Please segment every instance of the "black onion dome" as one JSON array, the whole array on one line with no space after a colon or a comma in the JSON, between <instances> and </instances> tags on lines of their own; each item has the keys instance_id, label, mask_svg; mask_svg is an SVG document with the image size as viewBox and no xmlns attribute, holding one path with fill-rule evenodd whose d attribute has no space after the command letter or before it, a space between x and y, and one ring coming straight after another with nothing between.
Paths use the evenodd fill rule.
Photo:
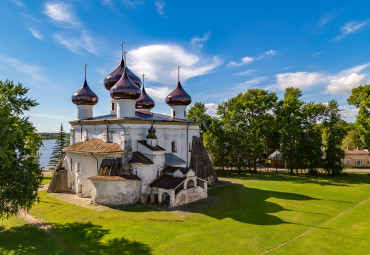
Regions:
<instances>
[{"instance_id":1,"label":"black onion dome","mask_svg":"<svg viewBox=\"0 0 370 255\"><path fill-rule=\"evenodd\" d=\"M153 126L153 124L148 131L148 134L146 138L149 139L157 139L156 134L155 136L156 131Z\"/></svg>"},{"instance_id":2,"label":"black onion dome","mask_svg":"<svg viewBox=\"0 0 370 255\"><path fill-rule=\"evenodd\" d=\"M107 76L105 77L104 81L104 85L107 90L110 90L118 81L121 77L123 75L124 67L124 60L122 59L118 67L111 73ZM133 82L140 88L141 86L141 81L139 77L134 74L131 70L126 67L126 68L128 75Z\"/></svg>"},{"instance_id":3,"label":"black onion dome","mask_svg":"<svg viewBox=\"0 0 370 255\"><path fill-rule=\"evenodd\" d=\"M184 90L180 82L179 81L176 87L166 98L166 103L171 106L178 105L189 105L191 102L191 98L189 94Z\"/></svg>"},{"instance_id":4,"label":"black onion dome","mask_svg":"<svg viewBox=\"0 0 370 255\"><path fill-rule=\"evenodd\" d=\"M125 71L121 77L118 81L110 90L111 97L115 99L133 99L135 100L139 98L141 93L140 89L129 77L127 72Z\"/></svg>"},{"instance_id":5,"label":"black onion dome","mask_svg":"<svg viewBox=\"0 0 370 255\"><path fill-rule=\"evenodd\" d=\"M98 97L90 88L86 80L86 78L83 85L76 93L75 92L72 96L72 102L77 105L96 105L98 102Z\"/></svg>"},{"instance_id":6,"label":"black onion dome","mask_svg":"<svg viewBox=\"0 0 370 255\"><path fill-rule=\"evenodd\" d=\"M152 109L155 105L155 103L153 99L149 97L149 96L146 92L144 86L143 88L140 96L136 101L136 109Z\"/></svg>"}]
</instances>

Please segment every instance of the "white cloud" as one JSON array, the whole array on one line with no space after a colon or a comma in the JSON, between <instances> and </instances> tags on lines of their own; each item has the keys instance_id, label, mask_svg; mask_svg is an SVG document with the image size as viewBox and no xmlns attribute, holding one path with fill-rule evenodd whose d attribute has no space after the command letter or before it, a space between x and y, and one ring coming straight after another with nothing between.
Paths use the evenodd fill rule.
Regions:
<instances>
[{"instance_id":1,"label":"white cloud","mask_svg":"<svg viewBox=\"0 0 370 255\"><path fill-rule=\"evenodd\" d=\"M330 74L318 72L304 72L286 73L282 73L275 75L277 83L273 87L283 91L286 87L297 87L301 89L309 89L313 87L320 86L326 86L326 93L329 93L337 95L348 95L353 88L366 83L366 78L365 74L360 74L361 71L370 65L370 64L365 64L363 65L358 65L335 74Z\"/></svg>"},{"instance_id":2,"label":"white cloud","mask_svg":"<svg viewBox=\"0 0 370 255\"><path fill-rule=\"evenodd\" d=\"M18 0L11 0L11 2L12 2L19 7L24 7L24 5L22 1Z\"/></svg>"},{"instance_id":3,"label":"white cloud","mask_svg":"<svg viewBox=\"0 0 370 255\"><path fill-rule=\"evenodd\" d=\"M368 21L362 22L350 21L352 22L347 22L341 29L342 34L334 39L335 40L339 40L348 35L355 32L364 26L368 23Z\"/></svg>"},{"instance_id":4,"label":"white cloud","mask_svg":"<svg viewBox=\"0 0 370 255\"><path fill-rule=\"evenodd\" d=\"M294 73L283 73L275 75L275 76L277 80L277 85L276 85L278 89L283 90L287 87L297 87L303 89L304 89L317 85L323 84L328 81L327 77L322 73L308 72L296 72Z\"/></svg>"},{"instance_id":5,"label":"white cloud","mask_svg":"<svg viewBox=\"0 0 370 255\"><path fill-rule=\"evenodd\" d=\"M208 40L211 34L210 30L209 32L208 32L202 37L200 37L196 36L192 38L191 43L192 47L195 48L202 48L204 44L204 42Z\"/></svg>"},{"instance_id":6,"label":"white cloud","mask_svg":"<svg viewBox=\"0 0 370 255\"><path fill-rule=\"evenodd\" d=\"M72 6L63 2L50 2L45 4L45 8L44 13L45 14L55 22L59 25L66 26L78 26L81 24L80 23L77 18L74 14L72 7Z\"/></svg>"},{"instance_id":7,"label":"white cloud","mask_svg":"<svg viewBox=\"0 0 370 255\"><path fill-rule=\"evenodd\" d=\"M252 57L247 57L249 56L242 58L243 59L239 62L238 63L234 61L232 61L226 66L233 67L240 66L252 63L254 60L254 58Z\"/></svg>"},{"instance_id":8,"label":"white cloud","mask_svg":"<svg viewBox=\"0 0 370 255\"><path fill-rule=\"evenodd\" d=\"M104 0L102 1L104 6L105 5L113 6L113 1L111 0Z\"/></svg>"},{"instance_id":9,"label":"white cloud","mask_svg":"<svg viewBox=\"0 0 370 255\"><path fill-rule=\"evenodd\" d=\"M130 9L134 9L139 5L143 4L143 1L141 0L122 0L123 4L128 8Z\"/></svg>"},{"instance_id":10,"label":"white cloud","mask_svg":"<svg viewBox=\"0 0 370 255\"><path fill-rule=\"evenodd\" d=\"M177 72L176 67L181 65L181 81L184 81L192 77L203 75L210 72L221 64L222 62L219 58L215 56L210 59L202 59L197 55L187 52L179 46L166 44L160 44L156 45L147 45L130 51L128 55L128 66L134 71L138 73L145 73L148 79L165 84L175 84L177 80Z\"/></svg>"},{"instance_id":11,"label":"white cloud","mask_svg":"<svg viewBox=\"0 0 370 255\"><path fill-rule=\"evenodd\" d=\"M210 115L211 116L217 116L216 112L217 113L218 104L212 103L206 103L205 106L207 108L206 113Z\"/></svg>"},{"instance_id":12,"label":"white cloud","mask_svg":"<svg viewBox=\"0 0 370 255\"><path fill-rule=\"evenodd\" d=\"M162 100L166 98L170 93L172 91L169 87L165 87L166 86L162 87L145 87L145 89L149 96L155 99L158 99Z\"/></svg>"},{"instance_id":13,"label":"white cloud","mask_svg":"<svg viewBox=\"0 0 370 255\"><path fill-rule=\"evenodd\" d=\"M327 87L328 92L332 94L341 95L346 95L350 94L351 90L356 87L360 85L366 84L365 75L363 74L352 73L347 76L344 76L336 79L332 79Z\"/></svg>"},{"instance_id":14,"label":"white cloud","mask_svg":"<svg viewBox=\"0 0 370 255\"><path fill-rule=\"evenodd\" d=\"M266 55L269 56L277 55L277 51L275 50L270 50L263 53Z\"/></svg>"},{"instance_id":15,"label":"white cloud","mask_svg":"<svg viewBox=\"0 0 370 255\"><path fill-rule=\"evenodd\" d=\"M59 43L66 47L69 50L75 53L79 53L83 50L85 50L93 54L97 54L97 49L95 44L95 40L89 35L88 31L82 31L80 35L74 36L76 35L69 35L66 33L57 33L53 35L54 39Z\"/></svg>"},{"instance_id":16,"label":"white cloud","mask_svg":"<svg viewBox=\"0 0 370 255\"><path fill-rule=\"evenodd\" d=\"M45 4L45 9L44 13L55 22L58 27L62 28L62 30L53 34L53 37L57 43L61 44L69 50L75 53L79 53L85 50L85 51L98 55L97 44L97 40L91 36L89 31L85 27L74 13L72 6L63 2L50 2Z\"/></svg>"},{"instance_id":17,"label":"white cloud","mask_svg":"<svg viewBox=\"0 0 370 255\"><path fill-rule=\"evenodd\" d=\"M166 17L164 13L165 2L164 2L160 0L156 0L155 3L156 10L161 16Z\"/></svg>"},{"instance_id":18,"label":"white cloud","mask_svg":"<svg viewBox=\"0 0 370 255\"><path fill-rule=\"evenodd\" d=\"M341 114L344 118L353 118L353 119L357 116L358 112L358 109L354 107L348 106L340 106Z\"/></svg>"},{"instance_id":19,"label":"white cloud","mask_svg":"<svg viewBox=\"0 0 370 255\"><path fill-rule=\"evenodd\" d=\"M57 119L64 119L68 120L69 118L61 116L52 115L46 114L40 114L34 113L36 114L29 114L29 116L40 117L48 118Z\"/></svg>"},{"instance_id":20,"label":"white cloud","mask_svg":"<svg viewBox=\"0 0 370 255\"><path fill-rule=\"evenodd\" d=\"M33 65L24 63L17 59L3 56L0 55L0 62L3 66L4 67L10 70L16 70L17 72L25 74L29 76L33 81L38 82L43 81L44 79L43 75L40 73L42 73L42 69L41 67L37 65Z\"/></svg>"},{"instance_id":21,"label":"white cloud","mask_svg":"<svg viewBox=\"0 0 370 255\"><path fill-rule=\"evenodd\" d=\"M28 28L28 29L34 37L40 40L43 40L44 39L42 34L41 33L41 32L36 29L32 28Z\"/></svg>"},{"instance_id":22,"label":"white cloud","mask_svg":"<svg viewBox=\"0 0 370 255\"><path fill-rule=\"evenodd\" d=\"M249 69L251 70L247 70L242 72L235 73L234 75L245 76L245 75L249 75L256 70Z\"/></svg>"},{"instance_id":23,"label":"white cloud","mask_svg":"<svg viewBox=\"0 0 370 255\"><path fill-rule=\"evenodd\" d=\"M233 67L241 66L252 63L253 61L260 60L267 56L272 56L277 55L278 52L275 50L268 50L270 51L266 51L259 56L255 58L256 57L247 57L249 56L242 58L243 59L239 62L232 61L226 66Z\"/></svg>"}]
</instances>

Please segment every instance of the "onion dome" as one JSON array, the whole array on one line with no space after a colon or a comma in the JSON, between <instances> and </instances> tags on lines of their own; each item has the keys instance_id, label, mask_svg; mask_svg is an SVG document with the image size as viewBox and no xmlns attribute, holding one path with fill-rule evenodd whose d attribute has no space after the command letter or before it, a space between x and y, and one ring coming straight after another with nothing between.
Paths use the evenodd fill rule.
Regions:
<instances>
[{"instance_id":1,"label":"onion dome","mask_svg":"<svg viewBox=\"0 0 370 255\"><path fill-rule=\"evenodd\" d=\"M96 105L98 102L98 97L90 88L86 80L86 78L83 85L76 93L75 92L72 96L72 102L77 105Z\"/></svg>"},{"instance_id":2,"label":"onion dome","mask_svg":"<svg viewBox=\"0 0 370 255\"><path fill-rule=\"evenodd\" d=\"M153 128L153 124L148 131L148 134L146 138L149 139L157 139L156 134L155 136L156 131L154 127Z\"/></svg>"},{"instance_id":3,"label":"onion dome","mask_svg":"<svg viewBox=\"0 0 370 255\"><path fill-rule=\"evenodd\" d=\"M144 87L144 85L140 96L136 101L136 109L152 109L155 105L155 103L153 99L149 97L149 96L146 92Z\"/></svg>"},{"instance_id":4,"label":"onion dome","mask_svg":"<svg viewBox=\"0 0 370 255\"><path fill-rule=\"evenodd\" d=\"M124 60L122 59L119 66L111 73L107 76L106 76L104 80L104 84L106 89L109 90L116 84L123 74L124 70ZM131 70L126 67L126 71L130 79L140 88L141 86L141 81L139 77L134 74Z\"/></svg>"},{"instance_id":5,"label":"onion dome","mask_svg":"<svg viewBox=\"0 0 370 255\"><path fill-rule=\"evenodd\" d=\"M191 102L191 98L189 94L184 90L179 80L176 87L166 98L166 103L171 106L178 105L189 105Z\"/></svg>"},{"instance_id":6,"label":"onion dome","mask_svg":"<svg viewBox=\"0 0 370 255\"><path fill-rule=\"evenodd\" d=\"M121 77L110 90L111 97L115 99L133 99L135 100L139 98L141 93L140 88L129 78L128 73L127 71L124 71L122 76Z\"/></svg>"}]
</instances>

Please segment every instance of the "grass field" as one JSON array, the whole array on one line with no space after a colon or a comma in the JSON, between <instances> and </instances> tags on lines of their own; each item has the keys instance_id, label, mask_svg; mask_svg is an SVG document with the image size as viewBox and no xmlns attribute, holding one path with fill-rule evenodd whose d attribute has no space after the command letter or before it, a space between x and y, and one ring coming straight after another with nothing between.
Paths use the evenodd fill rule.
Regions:
<instances>
[{"instance_id":1,"label":"grass field","mask_svg":"<svg viewBox=\"0 0 370 255\"><path fill-rule=\"evenodd\" d=\"M239 176L235 175L224 176L234 184L211 190L208 194L220 202L197 213L190 213L178 216L170 212L156 210L147 206L124 210L114 210L99 212L67 203L50 197L44 192L39 193L41 200L29 213L38 218L42 218L53 225L52 235L27 224L20 217L0 222L0 253L11 254L260 254L287 241L284 245L268 252L268 254L370 254L370 200L365 201L370 195L370 175L362 174L351 174L339 177L318 176L314 177L258 173L260 174Z\"/></svg>"}]
</instances>

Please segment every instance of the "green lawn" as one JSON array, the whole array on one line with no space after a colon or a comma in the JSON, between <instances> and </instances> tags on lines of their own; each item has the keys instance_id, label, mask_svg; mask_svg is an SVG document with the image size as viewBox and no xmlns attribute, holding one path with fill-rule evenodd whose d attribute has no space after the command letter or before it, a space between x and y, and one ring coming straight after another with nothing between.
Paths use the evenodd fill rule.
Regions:
<instances>
[{"instance_id":1,"label":"green lawn","mask_svg":"<svg viewBox=\"0 0 370 255\"><path fill-rule=\"evenodd\" d=\"M100 212L70 204L47 196L45 191L40 193L41 200L30 212L33 216L44 219L54 225L52 236L26 224L18 218L0 222L0 253L11 254L182 254L259 254L316 227L313 231L286 244L267 254L370 254L370 199L331 221L332 218L356 205L370 196L370 175L362 174L351 174L339 177L318 176L318 177L280 175L260 173L255 175L234 176L224 176L233 180L234 184L211 190L208 195L219 198L220 203L197 213L190 213L183 217L177 216L169 212L156 210L146 206L128 210L115 210Z\"/></svg>"}]
</instances>

